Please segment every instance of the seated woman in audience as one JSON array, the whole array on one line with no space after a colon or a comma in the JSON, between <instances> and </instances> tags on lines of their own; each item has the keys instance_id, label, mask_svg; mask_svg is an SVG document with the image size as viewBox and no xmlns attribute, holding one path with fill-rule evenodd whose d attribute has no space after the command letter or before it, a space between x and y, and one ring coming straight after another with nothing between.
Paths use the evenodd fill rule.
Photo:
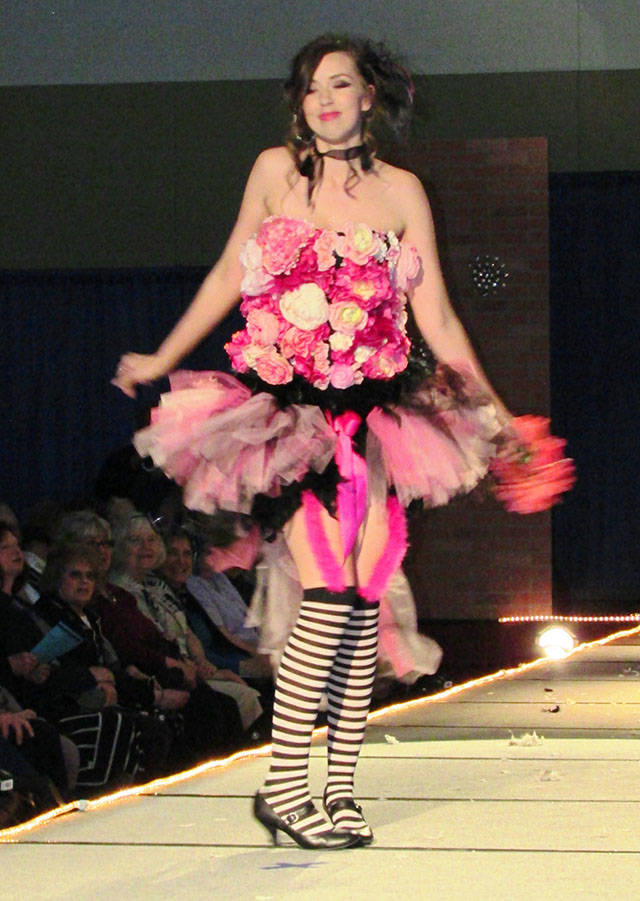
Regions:
<instances>
[{"instance_id":1,"label":"seated woman in audience","mask_svg":"<svg viewBox=\"0 0 640 901\"><path fill-rule=\"evenodd\" d=\"M0 793L0 830L15 826L59 805L58 800L52 790L52 783L44 774L37 771L30 763L19 747L2 737L7 716L14 718L16 714L0 714L0 779L2 786Z\"/></svg>"},{"instance_id":2,"label":"seated woman in audience","mask_svg":"<svg viewBox=\"0 0 640 901\"><path fill-rule=\"evenodd\" d=\"M96 584L92 605L100 616L102 632L114 649L122 665L153 676L162 691L155 704L165 710L182 709L189 699L188 691L184 690L185 682L184 666L177 645L166 640L153 621L139 611L135 597L124 589L108 581L108 574L111 567L113 545L110 523L90 509L69 512L60 522L56 538L61 543L81 543L96 551Z\"/></svg>"},{"instance_id":3,"label":"seated woman in audience","mask_svg":"<svg viewBox=\"0 0 640 901\"><path fill-rule=\"evenodd\" d=\"M104 689L109 697L115 696L122 705L137 708L150 709L161 702L161 691L153 679L134 667L124 668L102 631L100 616L92 607L98 568L98 554L94 549L83 544L59 544L50 553L41 579L42 595L35 608L36 613L52 628L57 626L66 627L77 636L77 642L64 653L64 662L91 669L101 680L97 685Z\"/></svg>"},{"instance_id":4,"label":"seated woman in audience","mask_svg":"<svg viewBox=\"0 0 640 901\"><path fill-rule=\"evenodd\" d=\"M215 675L215 668L209 664L196 637L187 626L184 614L173 601L170 590L164 581L152 572L164 560L164 548L161 537L154 529L146 516L133 513L114 524L114 561L109 578L111 582L125 589L135 597L139 610L154 622L167 640L177 645L187 686L191 693L189 703L184 711L189 712L190 734L203 751L208 746L209 750L235 748L241 743L244 731L237 705L233 699L210 687L209 683Z\"/></svg>"},{"instance_id":5,"label":"seated woman in audience","mask_svg":"<svg viewBox=\"0 0 640 901\"><path fill-rule=\"evenodd\" d=\"M36 799L40 791L43 796L36 805L40 810L47 809L71 797L77 781L79 762L79 751L72 741L57 731L54 726L38 716L35 711L23 708L6 688L0 685L0 735L3 741L16 748L19 754L41 777L33 789ZM20 775L10 764L11 752L5 751L5 755L0 755L1 766L16 776Z\"/></svg>"},{"instance_id":6,"label":"seated woman in audience","mask_svg":"<svg viewBox=\"0 0 640 901\"><path fill-rule=\"evenodd\" d=\"M40 579L45 567L48 554L53 542L53 536L57 522L62 514L61 506L53 500L42 500L33 507L29 513L22 532L21 541L25 559L25 579L20 592L21 597L30 604L35 604L40 596Z\"/></svg>"},{"instance_id":7,"label":"seated woman in audience","mask_svg":"<svg viewBox=\"0 0 640 901\"><path fill-rule=\"evenodd\" d=\"M161 744L154 735L153 719L147 717L149 725L136 714L115 706L117 698L113 677L106 667L94 667L67 662L62 654L59 661L45 662L33 653L50 627L34 609L15 595L25 564L17 537L7 524L0 524L0 573L3 591L0 595L0 680L11 692L22 706L33 710L56 725L58 729L72 740L77 736L81 759L76 788L85 795L155 775L150 769L154 757L144 749L148 735L150 748Z\"/></svg>"},{"instance_id":8,"label":"seated woman in audience","mask_svg":"<svg viewBox=\"0 0 640 901\"><path fill-rule=\"evenodd\" d=\"M202 555L198 558L197 574L191 572L186 582L186 587L193 602L191 615L195 629L200 637L208 632L221 635L226 641L226 645L214 646L213 653L220 655L215 660L244 676L257 678L271 675L271 667L266 657L260 654L258 648L259 634L257 628L246 625L248 606L238 590L227 575L228 570L248 570L253 566L258 552L258 536L255 531L240 537L229 545L221 547L206 538Z\"/></svg>"},{"instance_id":9,"label":"seated woman in audience","mask_svg":"<svg viewBox=\"0 0 640 901\"><path fill-rule=\"evenodd\" d=\"M165 583L161 591L161 598L173 607L177 607L182 615L181 619L192 634L190 644L200 658L202 654L206 659L206 665L200 665L199 670L207 680L207 672L212 672L213 687L235 698L238 704L244 728L248 729L264 712L259 699L260 692L248 686L236 672L220 668L220 658L224 659L224 651L231 652L237 650L211 622L209 628L198 628L207 623L199 614L201 608L190 592L186 584L192 573L194 555L189 533L178 527L171 531L165 539L166 556L159 570ZM170 594L165 590L168 586ZM215 654L221 650L223 654Z\"/></svg>"}]
</instances>

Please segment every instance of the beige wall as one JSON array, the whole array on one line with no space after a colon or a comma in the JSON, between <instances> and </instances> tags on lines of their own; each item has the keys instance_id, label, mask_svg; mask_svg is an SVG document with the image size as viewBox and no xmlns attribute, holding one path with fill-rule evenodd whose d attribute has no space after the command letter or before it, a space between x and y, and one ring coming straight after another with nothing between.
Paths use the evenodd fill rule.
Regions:
<instances>
[{"instance_id":1,"label":"beige wall","mask_svg":"<svg viewBox=\"0 0 640 901\"><path fill-rule=\"evenodd\" d=\"M219 253L234 217L251 163L261 148L279 142L287 117L280 100L279 80L206 82L0 87L0 269L208 265ZM640 169L640 69L614 71L514 73L422 76L417 78L415 133L418 138L452 139L529 136L547 137L550 171L572 171Z\"/></svg>"}]
</instances>

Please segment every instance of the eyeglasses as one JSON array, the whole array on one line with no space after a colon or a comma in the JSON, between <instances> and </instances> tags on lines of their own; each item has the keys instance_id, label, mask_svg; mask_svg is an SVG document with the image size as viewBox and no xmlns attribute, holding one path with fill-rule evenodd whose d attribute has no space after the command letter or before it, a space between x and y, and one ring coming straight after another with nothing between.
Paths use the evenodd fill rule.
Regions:
<instances>
[{"instance_id":1,"label":"eyeglasses","mask_svg":"<svg viewBox=\"0 0 640 901\"><path fill-rule=\"evenodd\" d=\"M96 539L87 539L84 543L92 547L99 548L114 548L114 540L104 539L100 540Z\"/></svg>"},{"instance_id":2,"label":"eyeglasses","mask_svg":"<svg viewBox=\"0 0 640 901\"><path fill-rule=\"evenodd\" d=\"M76 580L84 579L90 581L95 581L96 577L94 571L84 571L75 569L69 571L64 575L67 577Z\"/></svg>"}]
</instances>

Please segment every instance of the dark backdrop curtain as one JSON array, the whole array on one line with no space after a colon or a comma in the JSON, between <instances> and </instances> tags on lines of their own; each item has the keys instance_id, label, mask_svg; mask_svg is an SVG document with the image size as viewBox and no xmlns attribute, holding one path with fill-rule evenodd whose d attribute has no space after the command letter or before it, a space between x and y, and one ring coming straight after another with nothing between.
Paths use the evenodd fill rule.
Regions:
<instances>
[{"instance_id":1,"label":"dark backdrop curtain","mask_svg":"<svg viewBox=\"0 0 640 901\"><path fill-rule=\"evenodd\" d=\"M158 392L144 389L135 402L108 384L120 354L128 349L144 352L153 351L197 290L205 270L170 270L1 273L0 278L3 329L2 342L2 423L0 500L10 504L22 517L36 501L46 497L65 501L91 494L94 479L106 455L129 441L136 422L141 422ZM239 320L229 316L217 333L184 362L194 368L228 368L223 345Z\"/></svg>"},{"instance_id":2,"label":"dark backdrop curtain","mask_svg":"<svg viewBox=\"0 0 640 901\"><path fill-rule=\"evenodd\" d=\"M637 610L640 597L640 520L638 509L640 490L640 331L638 323L640 314L640 172L614 173L557 174L550 181L552 408L555 431L569 438L569 450L577 461L578 481L574 490L553 514L555 606L557 610L606 611Z\"/></svg>"}]
</instances>

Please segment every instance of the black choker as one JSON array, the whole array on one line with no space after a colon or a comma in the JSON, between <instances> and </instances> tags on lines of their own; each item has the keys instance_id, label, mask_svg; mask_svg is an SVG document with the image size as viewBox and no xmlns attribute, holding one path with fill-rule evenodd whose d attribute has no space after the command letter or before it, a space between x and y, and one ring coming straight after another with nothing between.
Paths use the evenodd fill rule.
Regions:
<instances>
[{"instance_id":1,"label":"black choker","mask_svg":"<svg viewBox=\"0 0 640 901\"><path fill-rule=\"evenodd\" d=\"M362 156L365 151L365 145L362 144L357 146L347 148L333 149L323 152L316 150L317 155L321 158L328 157L339 160L350 160Z\"/></svg>"}]
</instances>

